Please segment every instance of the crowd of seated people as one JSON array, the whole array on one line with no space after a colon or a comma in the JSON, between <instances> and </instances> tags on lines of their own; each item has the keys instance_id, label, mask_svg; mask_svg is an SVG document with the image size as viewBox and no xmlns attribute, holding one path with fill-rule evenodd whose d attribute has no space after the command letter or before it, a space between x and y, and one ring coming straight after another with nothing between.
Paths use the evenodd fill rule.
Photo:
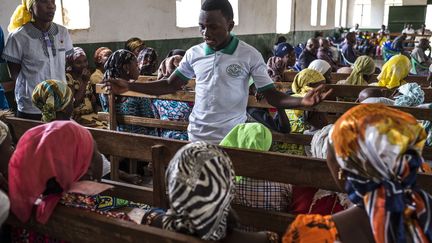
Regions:
<instances>
[{"instance_id":1,"label":"crowd of seated people","mask_svg":"<svg viewBox=\"0 0 432 243\"><path fill-rule=\"evenodd\" d=\"M205 142L192 142L183 147L170 161L166 175L169 208L153 208L147 205L100 194L106 188L96 182L111 172L109 161L100 153L91 135L84 126L107 127L97 117L97 111L108 111L107 95L98 96L94 91L97 84L123 80L136 85L140 75L153 76L155 80L168 80L167 85L183 87L189 77L180 72L193 69L189 62L199 58L197 53L215 53L206 43L188 50L173 49L159 64L157 50L146 46L144 41L135 37L128 40L123 49L117 50L101 47L93 53L95 69L92 74L84 49L65 42L63 52L54 55L50 45L59 45L56 35L50 36L50 43L37 43L41 48L34 51L32 58L41 58L62 67L54 77L47 77L48 71L42 70L30 87L22 87L26 77L20 70L29 64L16 45L22 38L22 29L33 31L56 29L55 34L69 36L61 27L35 14L33 22L28 22L11 34L3 56L8 62L18 89L18 116L27 119L40 120L46 123L29 130L21 138L16 146L12 146L12 133L6 124L0 121L0 223L4 221L9 209L21 222L27 222L35 209L37 222L46 224L57 204L83 209L110 217L191 235L206 240L229 242L308 242L312 240L324 242L349 242L353 237L359 242L408 240L414 242L432 241L430 225L430 195L415 186L416 171L429 172L421 155L424 145L432 147L432 125L430 121L418 121L410 115L386 106L394 106L432 108L430 104L424 104L425 95L419 85L404 81L409 74L424 75L432 82L432 62L426 53L430 46L428 39L420 39L409 57L402 54L392 56L378 72L377 83L372 84L371 79L377 68L373 58L382 55L382 49L390 32L383 26L378 34L362 32L357 24L346 36L343 43L337 47L321 33L308 41L297 59L295 55L295 48L280 36L273 48L274 54L266 63L258 52L253 52L257 60L251 60L251 81L242 88L249 89L257 99L268 98L268 87L274 82L283 81L284 73L298 71L288 92L275 94L281 97L287 96L301 102L308 101L312 94L331 81L331 73L349 67L349 77L337 84L345 85L372 86L359 94L358 103L364 103L347 112L332 125L325 113L295 109L305 105L291 104L288 99L273 112L265 109L243 110L247 119L228 130L217 143L221 147ZM224 152L223 147L272 152L326 159L335 181L344 193L338 193L320 189L237 176L229 156ZM185 122L195 121L206 114L192 114L195 104L170 100L115 96L116 114ZM239 229L238 220L230 203L298 215L282 237L270 232L247 232ZM187 131L151 128L119 123L118 131L142 134L186 141L191 140ZM11 230L11 239L15 242L58 241L51 237L18 227ZM310 146L273 141L272 132L314 135ZM245 48L244 52L251 52L245 44L231 35L221 52L230 52L230 48ZM402 50L413 27L409 27L393 41L392 48ZM222 2L229 4L227 0L207 0L202 10L210 12ZM39 15L37 0L26 0L23 8ZM235 68L224 68L232 78L239 76ZM209 93L209 104L215 104L215 93ZM397 148L390 142L396 136L400 138ZM179 74L184 82L170 80ZM427 29L423 26L418 34L427 35ZM210 74L196 73L197 79ZM213 107L208 106L209 114L214 115ZM395 185L401 190L390 190ZM0 111L0 118L7 114ZM409 219L400 215L409 214Z\"/></svg>"}]
</instances>

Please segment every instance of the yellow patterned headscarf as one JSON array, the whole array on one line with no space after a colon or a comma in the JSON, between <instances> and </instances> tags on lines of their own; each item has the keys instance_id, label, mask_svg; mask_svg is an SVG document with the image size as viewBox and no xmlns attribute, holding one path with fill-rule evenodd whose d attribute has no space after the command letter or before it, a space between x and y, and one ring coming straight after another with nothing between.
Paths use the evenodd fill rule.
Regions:
<instances>
[{"instance_id":1,"label":"yellow patterned headscarf","mask_svg":"<svg viewBox=\"0 0 432 243\"><path fill-rule=\"evenodd\" d=\"M69 105L72 100L73 96L71 89L68 87L66 82L59 81L55 80L47 80L38 84L35 88L32 95L32 100L34 105L39 108L42 112L42 121L46 122L50 122L56 119L56 113L65 109Z\"/></svg>"},{"instance_id":2,"label":"yellow patterned headscarf","mask_svg":"<svg viewBox=\"0 0 432 243\"><path fill-rule=\"evenodd\" d=\"M399 54L394 56L387 62L383 65L382 71L378 77L378 86L386 87L390 89L397 87L406 83L403 79L407 77L411 68L411 64L409 58L403 55Z\"/></svg>"},{"instance_id":3,"label":"yellow patterned headscarf","mask_svg":"<svg viewBox=\"0 0 432 243\"><path fill-rule=\"evenodd\" d=\"M36 1L37 0L22 0L22 4L17 7L12 16L10 20L10 23L8 27L8 32L12 32L17 29L29 22L31 21L32 17L30 10L33 5Z\"/></svg>"},{"instance_id":4,"label":"yellow patterned headscarf","mask_svg":"<svg viewBox=\"0 0 432 243\"><path fill-rule=\"evenodd\" d=\"M363 75L370 75L374 73L375 71L375 64L372 58L368 56L361 56L356 59L356 60L353 66L353 69L350 75L347 79L345 83L345 84L352 85L363 85L368 86L368 81L364 80Z\"/></svg>"},{"instance_id":5,"label":"yellow patterned headscarf","mask_svg":"<svg viewBox=\"0 0 432 243\"><path fill-rule=\"evenodd\" d=\"M321 81L325 81L325 77L319 72L315 70L307 68L300 72L296 75L292 84L292 91L296 94L302 96L303 96L309 91L313 89L307 85L312 83L316 83Z\"/></svg>"}]
</instances>

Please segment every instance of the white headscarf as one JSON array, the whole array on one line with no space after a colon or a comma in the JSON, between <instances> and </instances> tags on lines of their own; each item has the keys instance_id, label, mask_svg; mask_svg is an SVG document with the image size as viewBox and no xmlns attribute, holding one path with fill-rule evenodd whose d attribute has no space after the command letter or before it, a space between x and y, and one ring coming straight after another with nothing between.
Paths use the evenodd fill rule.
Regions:
<instances>
[{"instance_id":1,"label":"white headscarf","mask_svg":"<svg viewBox=\"0 0 432 243\"><path fill-rule=\"evenodd\" d=\"M6 194L1 191L0 192L0 227L7 218L9 213L10 203L10 202Z\"/></svg>"},{"instance_id":2,"label":"white headscarf","mask_svg":"<svg viewBox=\"0 0 432 243\"><path fill-rule=\"evenodd\" d=\"M324 75L324 74L328 72L329 69L331 69L331 67L329 63L325 61L320 59L315 59L317 60L312 61L308 67L309 69L313 69L319 72Z\"/></svg>"}]
</instances>

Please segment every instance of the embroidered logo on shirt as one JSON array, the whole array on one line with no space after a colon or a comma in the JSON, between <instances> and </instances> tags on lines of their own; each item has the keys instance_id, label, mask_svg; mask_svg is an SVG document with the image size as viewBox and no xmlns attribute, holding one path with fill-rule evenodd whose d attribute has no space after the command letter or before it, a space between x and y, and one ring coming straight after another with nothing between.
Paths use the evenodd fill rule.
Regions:
<instances>
[{"instance_id":1,"label":"embroidered logo on shirt","mask_svg":"<svg viewBox=\"0 0 432 243\"><path fill-rule=\"evenodd\" d=\"M230 75L230 76L235 78L240 76L242 71L242 69L240 65L236 64L232 64L228 66L226 70L227 74Z\"/></svg>"}]
</instances>

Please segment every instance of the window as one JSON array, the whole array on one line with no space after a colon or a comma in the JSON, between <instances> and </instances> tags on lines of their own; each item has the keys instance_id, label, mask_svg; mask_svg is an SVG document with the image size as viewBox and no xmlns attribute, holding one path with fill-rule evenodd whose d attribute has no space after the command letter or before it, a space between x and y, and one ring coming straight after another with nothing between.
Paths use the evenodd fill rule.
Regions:
<instances>
[{"instance_id":1,"label":"window","mask_svg":"<svg viewBox=\"0 0 432 243\"><path fill-rule=\"evenodd\" d=\"M69 29L86 29L90 28L90 17L89 0L56 0L56 13L54 18L54 22L58 24L62 25Z\"/></svg>"},{"instance_id":2,"label":"window","mask_svg":"<svg viewBox=\"0 0 432 243\"><path fill-rule=\"evenodd\" d=\"M427 6L426 19L426 27L427 29L431 29L432 25L432 4L430 4Z\"/></svg>"},{"instance_id":3,"label":"window","mask_svg":"<svg viewBox=\"0 0 432 243\"><path fill-rule=\"evenodd\" d=\"M326 26L327 24L327 14L328 4L328 0L322 0L321 3L321 7L320 24L322 26Z\"/></svg>"},{"instance_id":4,"label":"window","mask_svg":"<svg viewBox=\"0 0 432 243\"><path fill-rule=\"evenodd\" d=\"M348 9L347 0L343 0L342 3L341 17L341 21L340 25L343 26L347 26L347 11Z\"/></svg>"},{"instance_id":5,"label":"window","mask_svg":"<svg viewBox=\"0 0 432 243\"><path fill-rule=\"evenodd\" d=\"M340 27L341 25L341 0L335 0L335 27Z\"/></svg>"},{"instance_id":6,"label":"window","mask_svg":"<svg viewBox=\"0 0 432 243\"><path fill-rule=\"evenodd\" d=\"M289 32L290 31L291 23L292 4L292 0L277 0L277 15L276 32L285 34Z\"/></svg>"},{"instance_id":7,"label":"window","mask_svg":"<svg viewBox=\"0 0 432 243\"><path fill-rule=\"evenodd\" d=\"M176 0L176 26L182 28L197 27L198 25L199 16L201 9L202 0ZM238 11L238 0L229 0L233 8L234 14L234 20L236 26L239 22Z\"/></svg>"},{"instance_id":8,"label":"window","mask_svg":"<svg viewBox=\"0 0 432 243\"><path fill-rule=\"evenodd\" d=\"M354 7L353 23L356 24L358 23L361 27L369 27L370 25L371 11L371 1L369 0L355 0Z\"/></svg>"},{"instance_id":9,"label":"window","mask_svg":"<svg viewBox=\"0 0 432 243\"><path fill-rule=\"evenodd\" d=\"M390 6L402 6L402 0L385 0L384 14L383 23L383 24L388 25L389 10Z\"/></svg>"},{"instance_id":10,"label":"window","mask_svg":"<svg viewBox=\"0 0 432 243\"><path fill-rule=\"evenodd\" d=\"M318 8L318 0L311 0L311 26L317 26L317 22Z\"/></svg>"}]
</instances>

